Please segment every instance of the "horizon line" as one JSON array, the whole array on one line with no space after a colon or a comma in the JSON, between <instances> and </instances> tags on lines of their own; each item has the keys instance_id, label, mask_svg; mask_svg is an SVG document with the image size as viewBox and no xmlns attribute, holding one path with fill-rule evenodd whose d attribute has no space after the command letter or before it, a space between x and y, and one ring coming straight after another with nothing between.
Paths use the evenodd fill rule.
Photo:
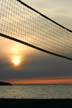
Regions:
<instances>
[{"instance_id":1,"label":"horizon line","mask_svg":"<svg viewBox=\"0 0 72 108\"><path fill-rule=\"evenodd\" d=\"M19 79L13 80L5 80L8 82L12 84L72 84L72 78L68 79L70 78L66 79L68 78L62 79L64 78L60 79L26 79L22 80L24 79L21 79L17 80Z\"/></svg>"}]
</instances>

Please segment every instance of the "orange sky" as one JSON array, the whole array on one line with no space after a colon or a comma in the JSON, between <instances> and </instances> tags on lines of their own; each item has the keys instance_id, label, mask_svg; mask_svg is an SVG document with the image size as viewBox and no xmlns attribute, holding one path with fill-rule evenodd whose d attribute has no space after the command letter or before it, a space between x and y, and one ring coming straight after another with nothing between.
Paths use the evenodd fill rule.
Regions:
<instances>
[{"instance_id":1,"label":"orange sky","mask_svg":"<svg viewBox=\"0 0 72 108\"><path fill-rule=\"evenodd\" d=\"M44 80L40 79L42 80L36 79L31 79L33 80L29 79L30 80L25 79L27 80L10 80L9 82L13 84L72 84L72 79L49 79L47 80L48 79Z\"/></svg>"}]
</instances>

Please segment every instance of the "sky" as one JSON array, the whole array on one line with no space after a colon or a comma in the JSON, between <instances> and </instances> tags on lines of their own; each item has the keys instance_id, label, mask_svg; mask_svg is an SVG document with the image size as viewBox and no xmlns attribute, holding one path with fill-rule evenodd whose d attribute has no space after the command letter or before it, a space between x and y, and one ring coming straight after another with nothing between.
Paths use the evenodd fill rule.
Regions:
<instances>
[{"instance_id":1,"label":"sky","mask_svg":"<svg viewBox=\"0 0 72 108\"><path fill-rule=\"evenodd\" d=\"M54 82L57 83L68 82L68 83L72 82L72 61L70 61L54 56L50 55L45 53L21 44L16 42L10 41L12 40L5 39L1 37L0 38L0 80L13 82L14 83L22 83L26 82L27 83L31 81L31 83L33 82L37 83L36 82L45 83L49 81L50 83L50 80L52 84ZM72 0L21 0L23 1L31 6L37 10L38 10L47 16L58 22L63 25L72 30L72 26L71 22L72 18L71 12L72 8ZM5 20L9 21L8 18L9 17L5 14L3 14L3 9L6 13L6 8L0 6L1 8L0 9L1 16L0 17L1 21L0 23L2 26L2 19L3 21ZM6 24L5 27L6 29L4 29L7 34L7 32L11 33L11 29L10 23L8 24L10 25ZM2 2L4 7L6 1L11 1L9 0L1 0L0 3L1 1L0 5L1 5ZM20 32L19 29L21 28L16 28L16 29L18 33ZM19 17L17 16L14 17L17 18L17 21L19 21ZM1 25L0 27L0 33L2 30ZM13 35L15 33L13 29L12 31ZM15 0L12 1L15 2ZM8 28L6 27L10 27L10 28ZM20 20L22 21L21 18ZM15 22L11 22L13 23ZM22 22L21 23L22 25ZM30 42L30 39L29 40Z\"/></svg>"}]
</instances>

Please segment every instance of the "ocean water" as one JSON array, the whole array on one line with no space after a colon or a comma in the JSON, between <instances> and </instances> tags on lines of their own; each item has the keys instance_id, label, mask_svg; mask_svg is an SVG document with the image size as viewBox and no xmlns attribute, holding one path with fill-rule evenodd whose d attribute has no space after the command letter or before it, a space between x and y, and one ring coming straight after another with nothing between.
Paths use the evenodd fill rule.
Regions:
<instances>
[{"instance_id":1,"label":"ocean water","mask_svg":"<svg viewBox=\"0 0 72 108\"><path fill-rule=\"evenodd\" d=\"M14 98L18 99L16 98L21 99L21 98L24 99L31 99L29 98L34 99L51 99L62 98L66 99L64 98L72 98L72 85L17 85L13 86L0 86L0 98Z\"/></svg>"}]
</instances>

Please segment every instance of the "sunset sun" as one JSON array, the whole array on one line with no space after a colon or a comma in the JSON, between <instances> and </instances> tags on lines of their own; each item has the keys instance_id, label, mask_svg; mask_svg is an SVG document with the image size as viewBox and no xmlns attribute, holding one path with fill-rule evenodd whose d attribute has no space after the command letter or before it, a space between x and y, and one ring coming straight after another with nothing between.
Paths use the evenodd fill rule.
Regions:
<instances>
[{"instance_id":1,"label":"sunset sun","mask_svg":"<svg viewBox=\"0 0 72 108\"><path fill-rule=\"evenodd\" d=\"M15 66L19 66L21 63L21 57L17 55L14 55L12 58L12 64Z\"/></svg>"}]
</instances>

